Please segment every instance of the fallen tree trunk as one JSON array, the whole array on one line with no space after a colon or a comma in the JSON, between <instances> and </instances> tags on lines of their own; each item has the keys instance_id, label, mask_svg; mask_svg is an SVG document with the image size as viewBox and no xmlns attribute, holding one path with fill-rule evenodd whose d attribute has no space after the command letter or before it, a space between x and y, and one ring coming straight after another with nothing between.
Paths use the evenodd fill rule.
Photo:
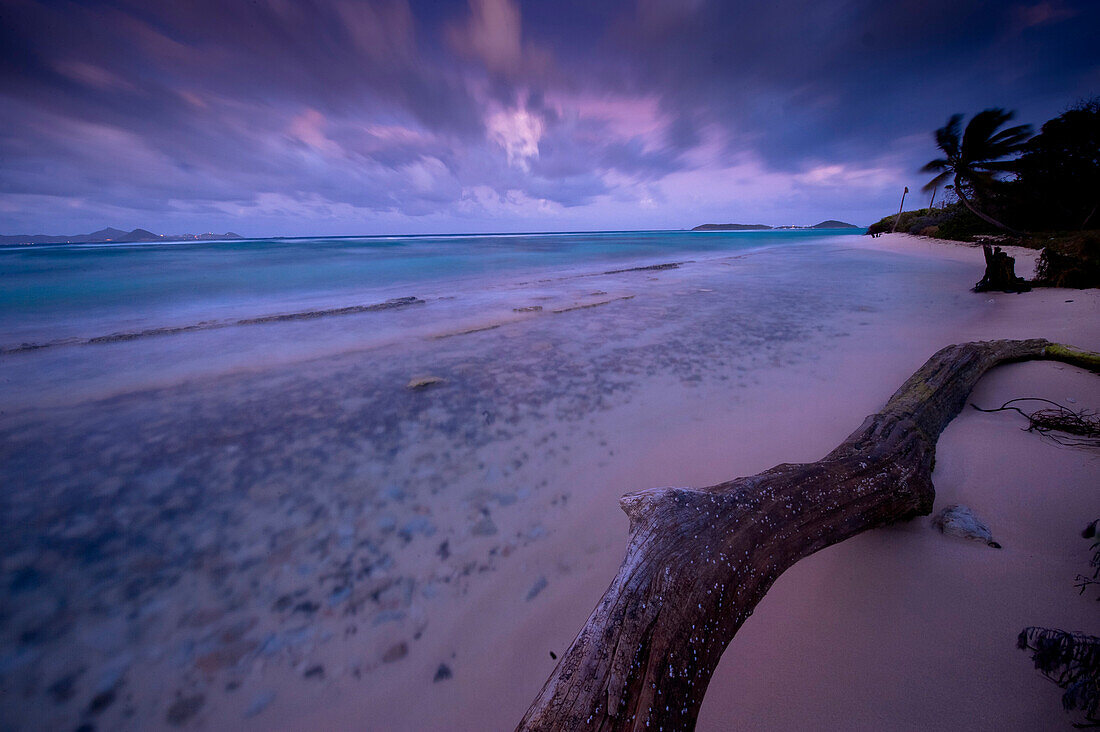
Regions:
<instances>
[{"instance_id":1,"label":"fallen tree trunk","mask_svg":"<svg viewBox=\"0 0 1100 732\"><path fill-rule=\"evenodd\" d=\"M693 728L710 677L727 645L778 576L799 559L868 529L931 512L934 496L931 474L938 435L959 412L980 376L997 364L1033 359L1057 360L1100 372L1100 355L1038 340L967 343L944 348L927 361L891 398L881 412L867 417L861 427L821 461L808 464L782 464L762 473L705 488L655 488L625 495L620 502L631 523L627 555L611 584L518 726L522 730L680 730Z\"/></svg>"}]
</instances>

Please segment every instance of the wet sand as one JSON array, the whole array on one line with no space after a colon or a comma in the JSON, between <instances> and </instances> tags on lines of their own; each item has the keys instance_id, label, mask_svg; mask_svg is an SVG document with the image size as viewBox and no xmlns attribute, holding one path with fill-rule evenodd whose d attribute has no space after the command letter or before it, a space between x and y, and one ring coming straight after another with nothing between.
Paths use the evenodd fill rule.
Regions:
<instances>
[{"instance_id":1,"label":"wet sand","mask_svg":"<svg viewBox=\"0 0 1100 732\"><path fill-rule=\"evenodd\" d=\"M7 582L0 649L1 716L14 728L78 725L130 729L177 725L209 729L506 729L514 725L598 599L622 558L628 522L616 505L621 493L653 485L703 485L828 453L936 349L949 343L982 338L1039 336L1100 350L1100 302L1095 292L1039 291L1025 295L974 295L966 290L981 276L981 251L899 236L682 266L672 271L607 273L615 280L578 290L572 302L599 306L540 313L449 338L218 376L199 374L181 384L146 386L5 415L3 473L20 488L6 494L3 578ZM1094 607L1071 588L1089 558L1077 533L1091 517L1098 464L1089 454L1046 445L1008 416L972 413L956 419L940 441L936 502L965 501L992 526L1002 552L943 538L924 519L862 536L807 559L782 577L728 650L703 705L700 729L726 729L733 719L752 727L1028 728L1061 723L1057 689L1035 674L1013 640L1023 624L1083 626ZM974 395L986 404L1021 395L1075 396L1081 406L1100 407L1096 380L1069 367L1029 363L996 371ZM410 378L432 375L443 380L418 391L404 388Z\"/></svg>"}]
</instances>

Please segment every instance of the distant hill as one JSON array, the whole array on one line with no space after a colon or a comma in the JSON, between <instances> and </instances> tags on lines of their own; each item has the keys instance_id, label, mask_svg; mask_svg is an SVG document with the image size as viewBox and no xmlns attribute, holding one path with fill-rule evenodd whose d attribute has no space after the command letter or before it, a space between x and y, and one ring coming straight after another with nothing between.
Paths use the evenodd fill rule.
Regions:
<instances>
[{"instance_id":1,"label":"distant hill","mask_svg":"<svg viewBox=\"0 0 1100 732\"><path fill-rule=\"evenodd\" d=\"M772 229L773 227L761 224L745 224L728 223L724 224L705 224L694 227L691 231L709 231L768 230Z\"/></svg>"},{"instance_id":2,"label":"distant hill","mask_svg":"<svg viewBox=\"0 0 1100 732\"><path fill-rule=\"evenodd\" d=\"M862 228L854 225L836 220L826 220L812 226L782 226L776 227L760 224L737 224L733 223L723 224L705 224L694 227L691 231L728 231L761 230L824 229Z\"/></svg>"},{"instance_id":3,"label":"distant hill","mask_svg":"<svg viewBox=\"0 0 1100 732\"><path fill-rule=\"evenodd\" d=\"M144 229L138 228L129 232L109 227L87 234L80 234L68 236L62 235L55 236L47 235L0 235L0 245L49 244L74 243L96 243L115 242L126 243L160 241L177 241L242 239L241 235L231 232L223 234L207 233L199 234L159 235Z\"/></svg>"},{"instance_id":4,"label":"distant hill","mask_svg":"<svg viewBox=\"0 0 1100 732\"><path fill-rule=\"evenodd\" d=\"M808 228L817 229L863 228L848 223L836 220L826 220Z\"/></svg>"}]
</instances>

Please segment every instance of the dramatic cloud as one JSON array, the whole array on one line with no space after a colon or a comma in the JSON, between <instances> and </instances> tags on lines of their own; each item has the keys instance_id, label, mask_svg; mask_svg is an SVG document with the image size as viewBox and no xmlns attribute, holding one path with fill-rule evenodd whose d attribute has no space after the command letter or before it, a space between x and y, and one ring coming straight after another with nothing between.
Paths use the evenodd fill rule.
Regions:
<instances>
[{"instance_id":1,"label":"dramatic cloud","mask_svg":"<svg viewBox=\"0 0 1100 732\"><path fill-rule=\"evenodd\" d=\"M1100 93L1100 51L1093 37L1100 9L1088 0L1009 3L963 0L910 2L780 0L769 4L689 0L519 2L515 0L257 0L243 4L211 0L118 0L107 2L8 0L0 11L0 232L70 233L112 225L162 230L231 229L254 235L678 227L719 219L803 224L834 217L865 223L894 208L901 187L923 183L916 169L933 154L929 133L951 114L1001 105L1018 110L1023 121L1040 123L1079 98Z\"/></svg>"}]
</instances>

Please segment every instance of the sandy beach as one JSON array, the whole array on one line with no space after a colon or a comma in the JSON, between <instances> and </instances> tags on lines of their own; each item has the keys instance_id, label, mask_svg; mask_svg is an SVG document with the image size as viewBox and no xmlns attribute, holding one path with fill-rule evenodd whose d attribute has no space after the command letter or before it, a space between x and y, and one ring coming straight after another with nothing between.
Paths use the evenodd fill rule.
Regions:
<instances>
[{"instance_id":1,"label":"sandy beach","mask_svg":"<svg viewBox=\"0 0 1100 732\"><path fill-rule=\"evenodd\" d=\"M5 515L48 531L54 542L41 556L5 552L4 577L19 586L5 616L0 729L95 724L97 728L473 730L513 728L598 600L623 557L628 522L616 503L624 492L660 485L707 485L786 462L815 461L840 442L938 348L969 340L1040 337L1100 351L1100 292L1041 289L1021 295L970 293L983 268L981 249L898 234L878 238L842 236L816 248L712 259L665 271L617 273L576 284L576 297L525 318L470 322L465 334L394 352L385 348L214 376L199 373L176 385L139 383L97 399L82 393L69 404L12 410L4 418L7 469L57 487L37 506L7 504ZM698 729L1051 729L1066 725L1058 688L1035 673L1014 638L1028 624L1095 632L1095 604L1071 586L1090 558L1079 531L1096 516L1100 457L1021 431L1022 417L967 410L948 427L937 447L936 508L964 502L989 524L1002 550L941 536L927 517L865 534L814 555L785 572L728 648L703 703ZM1033 362L999 368L981 381L971 400L986 408L1023 395L1100 408L1100 381L1073 367ZM80 503L118 533L103 535L49 505ZM96 601L79 607L57 601L58 587L73 583ZM441 378L423 391L404 388L410 378ZM1028 252L1015 252L1018 273L1029 276ZM786 270L784 257L815 272ZM65 461L51 441L70 446ZM118 469L137 483L111 478Z\"/></svg>"}]
</instances>

